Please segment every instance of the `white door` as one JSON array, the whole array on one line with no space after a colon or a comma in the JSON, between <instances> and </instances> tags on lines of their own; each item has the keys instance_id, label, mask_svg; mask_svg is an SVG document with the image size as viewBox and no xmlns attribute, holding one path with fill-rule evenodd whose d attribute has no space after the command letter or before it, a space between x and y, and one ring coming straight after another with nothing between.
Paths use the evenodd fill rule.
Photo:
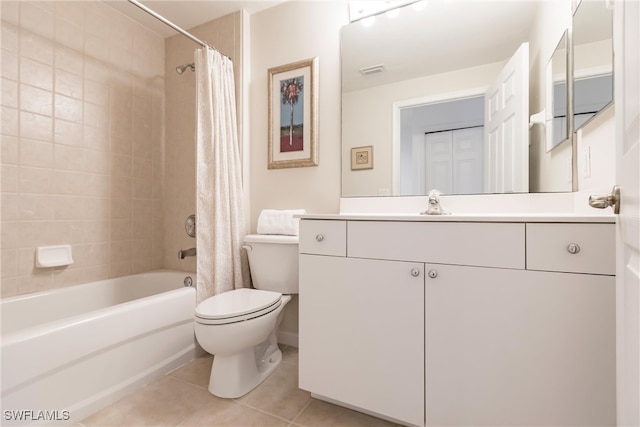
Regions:
<instances>
[{"instance_id":1,"label":"white door","mask_svg":"<svg viewBox=\"0 0 640 427\"><path fill-rule=\"evenodd\" d=\"M471 128L455 130L452 135L452 152L453 166L452 164L454 194L479 194L483 192L483 127L473 127Z\"/></svg>"},{"instance_id":2,"label":"white door","mask_svg":"<svg viewBox=\"0 0 640 427\"><path fill-rule=\"evenodd\" d=\"M616 120L616 160L617 180L621 190L621 203L617 226L616 310L617 314L616 336L617 340L617 423L621 426L640 426L640 207L640 179L639 175L640 159L640 2L635 1L615 1L614 13L615 86Z\"/></svg>"},{"instance_id":3,"label":"white door","mask_svg":"<svg viewBox=\"0 0 640 427\"><path fill-rule=\"evenodd\" d=\"M497 193L527 192L529 174L528 155L529 53L528 43L523 43L501 71L494 82L487 91L485 97L485 168L485 192L492 193Z\"/></svg>"},{"instance_id":4,"label":"white door","mask_svg":"<svg viewBox=\"0 0 640 427\"><path fill-rule=\"evenodd\" d=\"M453 175L452 152L452 131L445 131L441 132L429 133L425 135L425 146L426 181L425 185L427 192L433 189L437 189L444 194L453 194Z\"/></svg>"}]
</instances>

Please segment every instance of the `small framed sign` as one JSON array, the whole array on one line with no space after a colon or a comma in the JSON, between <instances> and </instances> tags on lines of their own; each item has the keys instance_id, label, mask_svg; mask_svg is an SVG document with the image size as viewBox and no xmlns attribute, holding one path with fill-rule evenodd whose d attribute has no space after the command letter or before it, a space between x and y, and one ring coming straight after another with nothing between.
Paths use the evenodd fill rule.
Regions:
<instances>
[{"instance_id":1,"label":"small framed sign","mask_svg":"<svg viewBox=\"0 0 640 427\"><path fill-rule=\"evenodd\" d=\"M373 169L373 146L364 146L362 147L355 147L351 149L351 170L358 170Z\"/></svg>"}]
</instances>

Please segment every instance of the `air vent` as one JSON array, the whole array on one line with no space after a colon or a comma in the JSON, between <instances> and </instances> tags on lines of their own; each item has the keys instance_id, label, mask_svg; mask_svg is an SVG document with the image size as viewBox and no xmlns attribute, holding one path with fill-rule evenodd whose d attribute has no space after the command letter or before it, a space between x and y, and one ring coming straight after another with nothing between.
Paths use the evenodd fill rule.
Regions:
<instances>
[{"instance_id":1,"label":"air vent","mask_svg":"<svg viewBox=\"0 0 640 427\"><path fill-rule=\"evenodd\" d=\"M385 68L383 64L378 64L380 65L376 65L363 68L359 70L361 74L367 76L381 73L385 71Z\"/></svg>"}]
</instances>

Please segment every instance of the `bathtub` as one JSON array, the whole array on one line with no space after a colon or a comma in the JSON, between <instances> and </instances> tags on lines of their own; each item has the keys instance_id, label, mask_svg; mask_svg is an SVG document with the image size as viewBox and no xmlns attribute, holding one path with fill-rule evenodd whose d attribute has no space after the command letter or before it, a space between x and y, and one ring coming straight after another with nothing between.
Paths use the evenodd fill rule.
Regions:
<instances>
[{"instance_id":1,"label":"bathtub","mask_svg":"<svg viewBox=\"0 0 640 427\"><path fill-rule=\"evenodd\" d=\"M193 318L195 307L195 288L184 286L185 277L190 277L195 285L196 274L161 270L2 299L0 303L2 326L1 353L1 425L71 425L153 379L188 361L196 355L196 343L193 330Z\"/></svg>"}]
</instances>

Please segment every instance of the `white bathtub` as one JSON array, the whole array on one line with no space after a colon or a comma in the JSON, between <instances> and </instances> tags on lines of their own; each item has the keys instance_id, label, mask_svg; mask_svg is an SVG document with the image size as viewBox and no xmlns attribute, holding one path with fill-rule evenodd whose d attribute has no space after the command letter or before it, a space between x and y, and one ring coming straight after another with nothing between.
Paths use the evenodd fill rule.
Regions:
<instances>
[{"instance_id":1,"label":"white bathtub","mask_svg":"<svg viewBox=\"0 0 640 427\"><path fill-rule=\"evenodd\" d=\"M1 355L1 387L2 425L69 425L75 423L140 386L193 358L196 352L193 324L195 305L195 287L184 287L183 280L189 275L196 284L196 274L172 271L156 271L3 299L0 303L2 326Z\"/></svg>"}]
</instances>

